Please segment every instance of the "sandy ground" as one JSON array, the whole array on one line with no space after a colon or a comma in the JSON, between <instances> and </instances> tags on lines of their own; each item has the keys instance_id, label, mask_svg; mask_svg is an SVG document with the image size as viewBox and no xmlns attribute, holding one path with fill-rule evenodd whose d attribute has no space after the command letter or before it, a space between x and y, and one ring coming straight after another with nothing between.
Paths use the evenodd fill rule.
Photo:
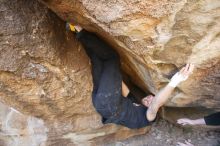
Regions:
<instances>
[{"instance_id":1,"label":"sandy ground","mask_svg":"<svg viewBox=\"0 0 220 146\"><path fill-rule=\"evenodd\" d=\"M154 123L149 133L147 133L144 135L133 137L123 141L114 142L114 143L107 144L104 146L176 146L178 142L183 142L186 140L190 141L194 146L220 146L220 129L212 128L210 129L199 126L193 127L187 127L183 128L183 127L168 123L168 122L164 120L160 120Z\"/></svg>"}]
</instances>

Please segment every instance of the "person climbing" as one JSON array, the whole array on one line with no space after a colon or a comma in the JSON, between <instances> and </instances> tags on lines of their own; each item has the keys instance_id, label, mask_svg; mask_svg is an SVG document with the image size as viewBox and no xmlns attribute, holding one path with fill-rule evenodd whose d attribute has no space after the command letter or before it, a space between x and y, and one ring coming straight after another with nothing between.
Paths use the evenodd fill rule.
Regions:
<instances>
[{"instance_id":1,"label":"person climbing","mask_svg":"<svg viewBox=\"0 0 220 146\"><path fill-rule=\"evenodd\" d=\"M126 84L122 80L122 76L120 68L120 57L112 47L103 40L93 33L89 32L78 25L74 26L70 24L71 29L76 32L76 38L81 42L85 49L85 50L91 61L92 69L93 84L92 99L93 104L96 110L102 117L102 123L105 124L109 123L113 123L125 126L129 128L141 128L151 124L155 119L158 111L161 106L165 104L175 87L181 82L187 79L187 78L192 72L194 65L188 64L184 67L177 73L174 75L168 85L158 92L155 96L151 95L146 96L141 100L142 104L138 105L133 103L130 99L125 97L134 96L130 91Z\"/></svg>"},{"instance_id":2,"label":"person climbing","mask_svg":"<svg viewBox=\"0 0 220 146\"><path fill-rule=\"evenodd\" d=\"M214 113L210 115L206 116L202 118L196 119L194 120L186 118L182 118L177 120L177 123L183 125L204 125L215 126L219 126L220 124L220 112L216 112L218 113Z\"/></svg>"}]
</instances>

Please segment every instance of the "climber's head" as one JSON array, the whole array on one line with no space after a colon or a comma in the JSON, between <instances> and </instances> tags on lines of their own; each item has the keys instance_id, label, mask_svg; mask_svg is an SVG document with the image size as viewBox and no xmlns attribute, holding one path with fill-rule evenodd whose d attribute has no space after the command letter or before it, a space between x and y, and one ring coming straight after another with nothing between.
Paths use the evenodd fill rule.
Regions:
<instances>
[{"instance_id":1,"label":"climber's head","mask_svg":"<svg viewBox=\"0 0 220 146\"><path fill-rule=\"evenodd\" d=\"M144 106L148 107L152 101L154 97L153 95L149 95L145 97L141 100L141 101Z\"/></svg>"}]
</instances>

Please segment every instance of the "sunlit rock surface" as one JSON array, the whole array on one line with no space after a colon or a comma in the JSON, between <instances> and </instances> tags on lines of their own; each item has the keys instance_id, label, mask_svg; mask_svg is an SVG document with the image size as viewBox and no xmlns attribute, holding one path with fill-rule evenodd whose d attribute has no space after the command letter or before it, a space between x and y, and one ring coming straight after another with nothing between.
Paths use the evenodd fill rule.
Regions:
<instances>
[{"instance_id":1,"label":"sunlit rock surface","mask_svg":"<svg viewBox=\"0 0 220 146\"><path fill-rule=\"evenodd\" d=\"M32 145L96 145L127 138L136 135L145 133L148 129L132 130L111 124L102 126L100 116L96 113L91 101L92 81L89 60L82 47L76 40L73 34L65 31L65 24L61 19L74 23L78 23L87 29L98 34L115 47L121 56L124 71L130 75L131 80L145 90L155 94L162 87L169 82L170 77L187 62L195 63L196 68L193 74L188 80L177 87L171 99L166 105L176 107L201 107L218 109L220 102L220 0L112 0L108 1L102 0L39 0L57 14L59 18L36 0L0 0L0 98L1 102L0 107L1 111L0 144L5 145ZM162 114L165 118L174 117L171 110L165 110Z\"/></svg>"},{"instance_id":2,"label":"sunlit rock surface","mask_svg":"<svg viewBox=\"0 0 220 146\"><path fill-rule=\"evenodd\" d=\"M190 62L195 64L196 68L193 74L188 80L177 87L172 99L166 104L169 106L179 107L194 106L202 106L210 108L218 108L220 103L220 28L220 0L128 0L113 0L107 1L101 0L39 0L55 12L64 20L79 24L91 31L94 31L115 46L122 56L125 70L129 73L132 79L144 89L155 93L168 82L171 76L186 63Z\"/></svg>"},{"instance_id":3,"label":"sunlit rock surface","mask_svg":"<svg viewBox=\"0 0 220 146\"><path fill-rule=\"evenodd\" d=\"M94 145L127 138L136 135L145 133L148 128L136 130L130 130L121 126L110 124L103 126L101 119L93 107L91 100L92 82L90 64L89 60L82 47L76 40L73 34L65 31L65 23L46 7L37 1L30 0L1 0L0 3L0 101L2 102L0 105L0 145L5 145L10 146L14 145L23 146L66 145L70 146L75 145Z\"/></svg>"},{"instance_id":4,"label":"sunlit rock surface","mask_svg":"<svg viewBox=\"0 0 220 146\"><path fill-rule=\"evenodd\" d=\"M30 145L35 146L40 146L38 145L44 146L46 143L48 137L47 134L48 130L46 126L44 124L43 120L33 117L24 115L18 111L14 109L4 105L5 104L0 103L0 123L1 127L0 140L0 145L2 146L6 145L11 146L26 146Z\"/></svg>"}]
</instances>

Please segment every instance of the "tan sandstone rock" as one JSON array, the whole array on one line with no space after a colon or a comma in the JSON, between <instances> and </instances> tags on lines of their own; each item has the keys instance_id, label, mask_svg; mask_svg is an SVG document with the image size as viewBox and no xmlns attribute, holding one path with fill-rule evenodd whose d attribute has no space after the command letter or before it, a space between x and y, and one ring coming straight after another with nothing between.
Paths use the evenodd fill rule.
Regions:
<instances>
[{"instance_id":1,"label":"tan sandstone rock","mask_svg":"<svg viewBox=\"0 0 220 146\"><path fill-rule=\"evenodd\" d=\"M128 0L112 0L108 1L100 0L39 0L55 12L64 20L79 24L91 31L95 32L104 38L116 48L123 58L124 68L130 75L132 79L144 89L149 91L155 93L168 82L171 76L181 67L188 62L194 63L196 68L192 76L185 82L179 85L172 97L174 97L166 104L169 106L179 107L194 106L201 106L211 108L219 108L220 100L220 78L220 23L220 0Z\"/></svg>"},{"instance_id":2,"label":"tan sandstone rock","mask_svg":"<svg viewBox=\"0 0 220 146\"><path fill-rule=\"evenodd\" d=\"M0 0L0 101L5 104L1 106L1 124L3 133L0 137L0 143L9 144L15 136L9 134L7 138L3 135L8 133L8 128L17 130L13 133L20 136L17 141L36 140L43 145L95 145L102 144L108 141L122 139L146 132L147 129L133 130L113 125L103 126L100 121L100 117L92 106L91 99L92 82L90 72L89 60L80 44L75 39L73 35L64 31L65 23L47 9L35 1L15 0ZM170 77L182 66L187 62L195 63L196 68L192 76L185 82L178 86L167 106L180 107L202 107L218 109L220 102L220 0L116 0L39 0L58 15L63 20L79 24L91 31L95 32L115 47L121 56L124 71L130 75L131 79L143 89L155 94L162 87L169 82ZM43 131L34 132L34 137L29 130L35 127L27 124L32 116L36 125ZM164 115L173 116L168 109ZM13 123L5 128L3 123ZM38 136L42 138L37 140ZM17 110L12 110L11 107Z\"/></svg>"},{"instance_id":3,"label":"tan sandstone rock","mask_svg":"<svg viewBox=\"0 0 220 146\"><path fill-rule=\"evenodd\" d=\"M1 145L37 146L40 145L94 145L127 138L136 135L145 133L148 128L133 130L111 124L104 126L101 122L101 118L96 112L91 102L92 80L89 60L82 47L75 38L73 34L65 31L65 23L47 8L37 1L13 0L1 0L0 3L0 99L2 103L0 105L0 120L1 124L0 141Z\"/></svg>"}]
</instances>

